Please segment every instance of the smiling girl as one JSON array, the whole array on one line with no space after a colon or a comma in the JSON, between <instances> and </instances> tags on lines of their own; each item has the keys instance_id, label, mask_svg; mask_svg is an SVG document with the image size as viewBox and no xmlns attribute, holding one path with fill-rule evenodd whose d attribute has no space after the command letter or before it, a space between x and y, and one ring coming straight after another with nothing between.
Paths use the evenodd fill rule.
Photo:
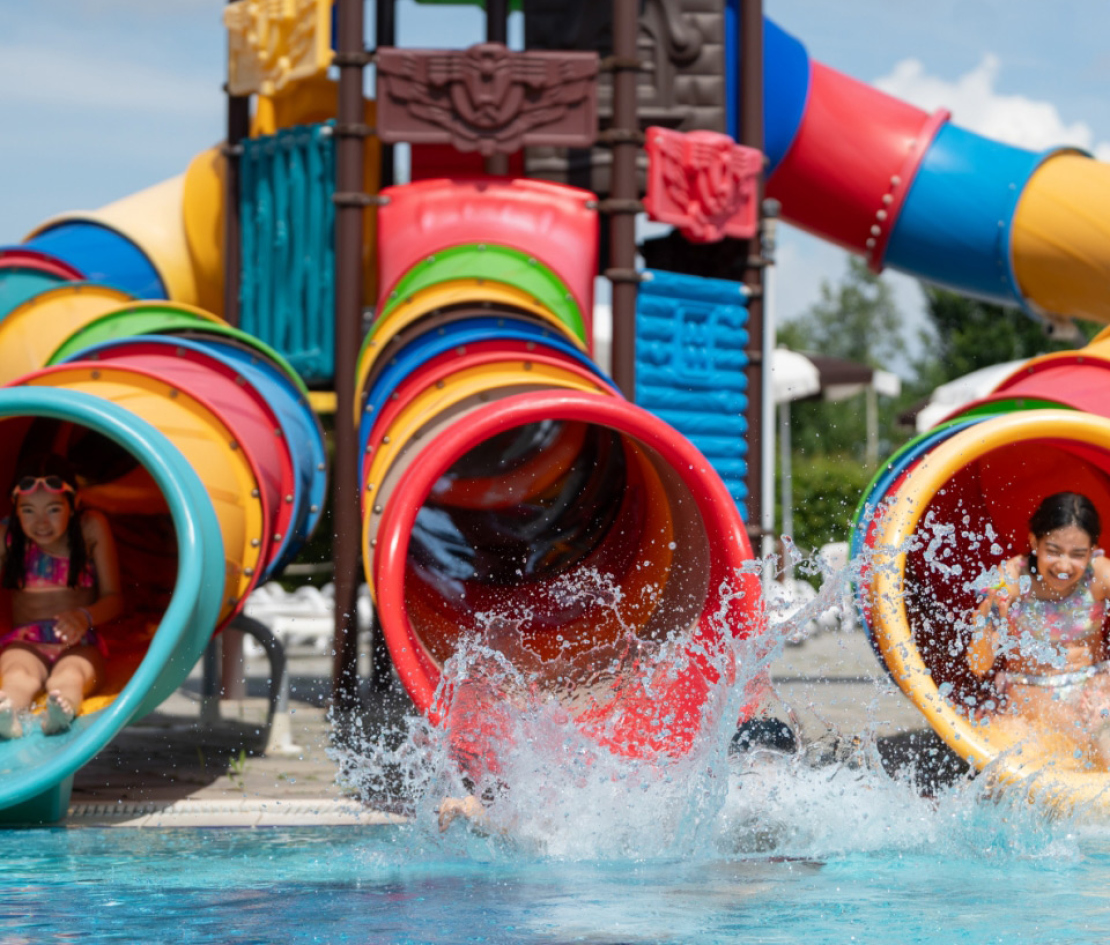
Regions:
<instances>
[{"instance_id":1,"label":"smiling girl","mask_svg":"<svg viewBox=\"0 0 1110 945\"><path fill-rule=\"evenodd\" d=\"M66 459L50 454L30 462L17 474L11 493L12 517L0 525L0 585L11 594L11 631L0 630L0 738L14 738L24 734L20 714L29 708L35 697L45 690L47 697L42 729L47 735L68 729L83 698L94 690L102 677L107 648L95 627L116 617L123 611L117 552L107 520L100 512L80 509L76 476Z\"/></svg>"},{"instance_id":2,"label":"smiling girl","mask_svg":"<svg viewBox=\"0 0 1110 945\"><path fill-rule=\"evenodd\" d=\"M1029 522L1030 553L1011 558L1002 564L1002 579L979 608L981 634L968 650L969 666L980 678L1002 663L994 678L995 690L1007 700L1010 708L1031 723L1046 727L1076 742L1093 763L1110 769L1110 666L1103 629L1110 589L1110 560L1095 551L1101 528L1098 512L1088 498L1076 493L1058 493L1045 498Z\"/></svg>"}]
</instances>

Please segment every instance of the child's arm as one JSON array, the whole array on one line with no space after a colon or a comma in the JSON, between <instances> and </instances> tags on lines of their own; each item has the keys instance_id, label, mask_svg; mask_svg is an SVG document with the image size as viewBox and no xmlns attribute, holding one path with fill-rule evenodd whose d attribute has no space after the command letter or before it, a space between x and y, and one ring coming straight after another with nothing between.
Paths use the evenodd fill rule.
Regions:
<instances>
[{"instance_id":1,"label":"child's arm","mask_svg":"<svg viewBox=\"0 0 1110 945\"><path fill-rule=\"evenodd\" d=\"M1021 558L1015 558L1004 562L1000 569L1002 580L998 586L990 589L987 596L977 608L976 629L968 646L966 655L969 667L974 675L981 678L989 672L995 663L1001 636L997 625L1007 619L1010 604L1019 587L1018 574Z\"/></svg>"}]
</instances>

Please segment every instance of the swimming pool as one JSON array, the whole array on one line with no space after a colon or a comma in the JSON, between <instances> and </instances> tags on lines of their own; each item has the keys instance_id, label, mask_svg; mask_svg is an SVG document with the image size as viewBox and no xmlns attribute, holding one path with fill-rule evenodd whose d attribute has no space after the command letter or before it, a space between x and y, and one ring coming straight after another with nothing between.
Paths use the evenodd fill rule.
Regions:
<instances>
[{"instance_id":1,"label":"swimming pool","mask_svg":"<svg viewBox=\"0 0 1110 945\"><path fill-rule=\"evenodd\" d=\"M1075 820L1061 821L1022 802L1008 805L982 799L972 784L960 784L932 800L918 797L908 785L848 767L798 768L798 761L774 758L734 769L728 795L698 851L646 842L652 854L616 855L602 839L570 856L453 827L442 836L424 819L405 827L219 829L59 828L0 832L0 941L240 943L570 943L833 943L1090 943L1110 936L1110 832Z\"/></svg>"}]
</instances>

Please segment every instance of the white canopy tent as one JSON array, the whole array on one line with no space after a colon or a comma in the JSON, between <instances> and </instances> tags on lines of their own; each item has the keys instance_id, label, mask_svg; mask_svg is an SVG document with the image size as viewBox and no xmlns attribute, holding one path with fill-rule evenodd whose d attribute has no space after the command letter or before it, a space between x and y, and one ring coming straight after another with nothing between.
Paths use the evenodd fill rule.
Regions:
<instances>
[{"instance_id":1,"label":"white canopy tent","mask_svg":"<svg viewBox=\"0 0 1110 945\"><path fill-rule=\"evenodd\" d=\"M969 373L937 387L923 406L916 410L914 421L916 432L922 433L930 429L958 409L993 392L999 383L1025 365L1027 361L1022 359L992 365Z\"/></svg>"}]
</instances>

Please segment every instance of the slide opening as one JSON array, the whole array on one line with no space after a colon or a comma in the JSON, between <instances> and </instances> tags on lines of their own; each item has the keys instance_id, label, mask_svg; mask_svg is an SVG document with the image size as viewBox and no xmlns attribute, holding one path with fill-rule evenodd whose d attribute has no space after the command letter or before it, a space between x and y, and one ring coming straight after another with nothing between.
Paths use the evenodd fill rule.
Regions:
<instances>
[{"instance_id":1,"label":"slide opening","mask_svg":"<svg viewBox=\"0 0 1110 945\"><path fill-rule=\"evenodd\" d=\"M118 551L122 589L127 611L117 619L97 628L108 648L105 680L80 708L81 715L109 706L128 682L143 659L173 595L179 566L177 534L170 510L159 486L138 458L110 438L77 422L46 417L19 416L0 419L0 440L10 447L0 454L0 517L10 517L13 506L7 487L26 458L50 451L66 457L76 470L80 487L81 508L101 511L108 518ZM5 629L11 626L11 611L7 605L0 614Z\"/></svg>"},{"instance_id":2,"label":"slide opening","mask_svg":"<svg viewBox=\"0 0 1110 945\"><path fill-rule=\"evenodd\" d=\"M601 693L585 684L629 646L660 644L673 634L702 645L753 629L758 589L749 598L723 599L730 589L742 590L741 565L750 555L736 508L699 454L648 413L615 398L583 393L524 393L455 417L397 456L367 514L367 545L384 633L409 692L423 712L430 709L441 668L466 634L476 634L569 703L597 706ZM677 699L698 706L706 690L685 680Z\"/></svg>"},{"instance_id":3,"label":"slide opening","mask_svg":"<svg viewBox=\"0 0 1110 945\"><path fill-rule=\"evenodd\" d=\"M1045 435L980 449L973 460L959 467L931 494L919 496L924 508L904 565L905 604L909 635L933 681L959 715L972 719L981 718L984 705L1000 703L990 674L981 679L970 671L966 653L972 639L974 611L982 599L982 576L1010 556L1029 552L1028 519L1044 497L1059 491L1081 491L1093 501L1104 522L1110 522L1110 452L1079 440Z\"/></svg>"}]
</instances>

